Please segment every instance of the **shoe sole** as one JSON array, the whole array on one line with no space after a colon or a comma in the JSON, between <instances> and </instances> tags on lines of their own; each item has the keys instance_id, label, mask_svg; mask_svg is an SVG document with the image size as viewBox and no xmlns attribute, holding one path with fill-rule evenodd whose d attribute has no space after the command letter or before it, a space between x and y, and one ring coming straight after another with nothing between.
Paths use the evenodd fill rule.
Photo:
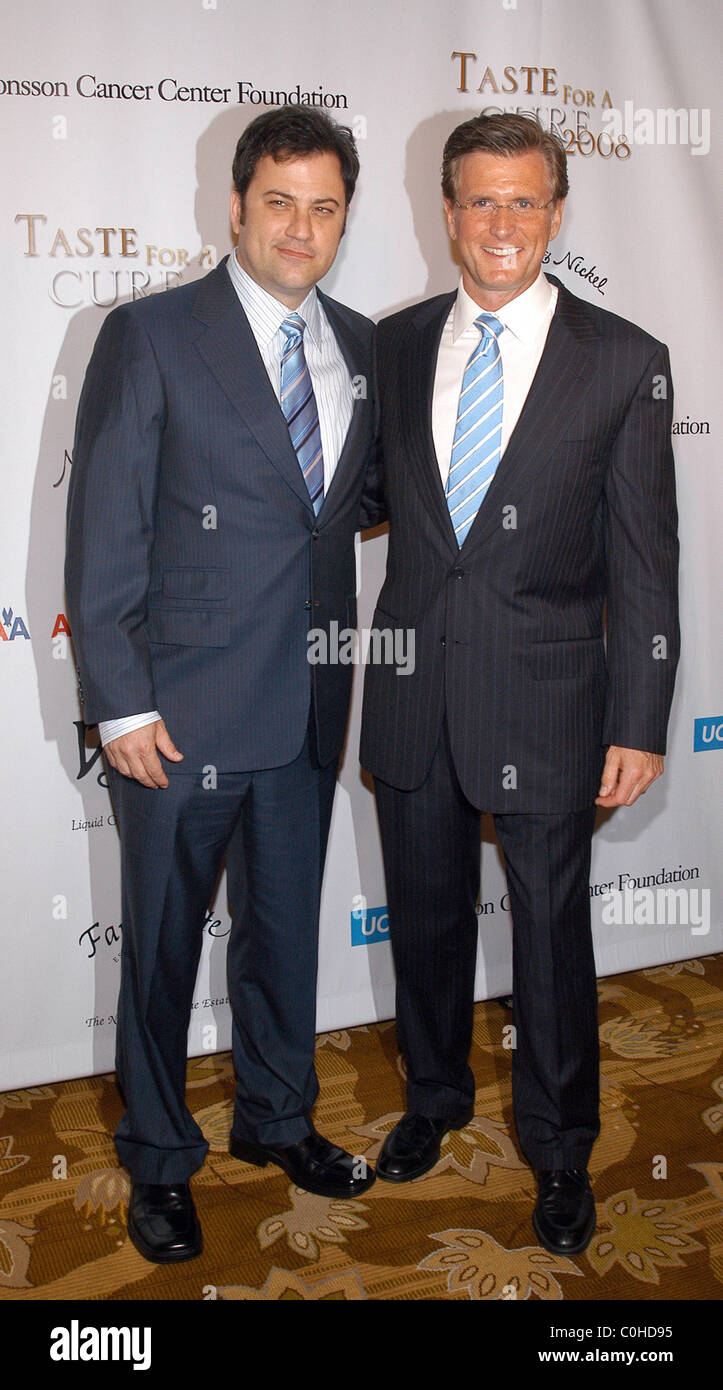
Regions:
<instances>
[{"instance_id":1,"label":"shoe sole","mask_svg":"<svg viewBox=\"0 0 723 1390\"><path fill-rule=\"evenodd\" d=\"M576 1245L561 1248L548 1241L539 1228L536 1212L533 1211L532 1220L533 1227L540 1242L547 1251L554 1254L564 1256L573 1256L583 1253L589 1244L596 1229L596 1215L594 1210L582 1238Z\"/></svg>"},{"instance_id":2,"label":"shoe sole","mask_svg":"<svg viewBox=\"0 0 723 1390\"><path fill-rule=\"evenodd\" d=\"M266 1167L269 1163L279 1168L289 1176L295 1185L312 1194L336 1200L351 1200L369 1190L375 1180L376 1173L372 1173L366 1180L359 1180L359 1184L352 1192L347 1188L343 1190L330 1184L301 1181L278 1156L272 1157L259 1146L250 1141L241 1141L232 1137L229 1146L229 1153L238 1160L261 1168Z\"/></svg>"},{"instance_id":3,"label":"shoe sole","mask_svg":"<svg viewBox=\"0 0 723 1390\"><path fill-rule=\"evenodd\" d=\"M129 1215L127 1222L127 1232L130 1239L140 1254L151 1263L164 1264L179 1263L196 1258L202 1254L203 1244L200 1227L198 1227L196 1244L179 1252L157 1252L145 1242L135 1228Z\"/></svg>"}]
</instances>

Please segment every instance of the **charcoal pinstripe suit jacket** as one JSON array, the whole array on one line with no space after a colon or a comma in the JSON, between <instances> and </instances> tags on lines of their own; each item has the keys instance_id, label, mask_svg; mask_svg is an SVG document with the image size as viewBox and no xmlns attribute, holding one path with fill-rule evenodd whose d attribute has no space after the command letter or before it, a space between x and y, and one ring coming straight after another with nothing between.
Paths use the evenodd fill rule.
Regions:
<instances>
[{"instance_id":1,"label":"charcoal pinstripe suit jacket","mask_svg":"<svg viewBox=\"0 0 723 1390\"><path fill-rule=\"evenodd\" d=\"M104 321L87 373L79 405L68 508L66 589L87 724L158 708L185 761L167 765L168 774L188 773L212 764L219 772L282 766L297 757L306 733L311 699L315 711L320 760L328 764L342 749L352 671L348 665L309 666L308 628L356 622L356 582L353 540L373 432L372 394L359 391L344 447L319 516L315 516L281 410L224 262L200 282L118 307ZM352 376L370 380L372 324L360 315L320 295Z\"/></svg>"},{"instance_id":2,"label":"charcoal pinstripe suit jacket","mask_svg":"<svg viewBox=\"0 0 723 1390\"><path fill-rule=\"evenodd\" d=\"M667 349L639 328L574 296L560 285L557 306L535 378L500 465L462 548L457 549L432 441L432 394L439 341L454 295L441 295L380 322L376 346L385 504L391 527L387 571L374 619L375 626L415 630L414 674L397 674L394 665L368 665L365 678L361 760L371 773L401 790L419 786L429 770L445 710L452 752L462 788L473 805L495 812L563 813L590 805L597 793L606 744L663 752L679 647L677 608L677 518L671 442L672 390Z\"/></svg>"}]
</instances>

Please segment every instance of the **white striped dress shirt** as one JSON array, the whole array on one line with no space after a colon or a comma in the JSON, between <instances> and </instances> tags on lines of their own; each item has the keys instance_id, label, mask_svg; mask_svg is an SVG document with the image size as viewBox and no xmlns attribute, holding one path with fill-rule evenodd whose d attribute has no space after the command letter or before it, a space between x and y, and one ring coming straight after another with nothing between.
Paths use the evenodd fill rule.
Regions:
<instances>
[{"instance_id":1,"label":"white striped dress shirt","mask_svg":"<svg viewBox=\"0 0 723 1390\"><path fill-rule=\"evenodd\" d=\"M304 350L317 404L324 462L324 491L326 495L340 456L353 413L354 397L349 370L316 292L314 287L295 311L305 321ZM230 256L227 265L231 281L249 322L272 386L278 399L280 395L281 354L287 340L279 327L291 311L260 286L240 267L234 251ZM122 735L156 721L161 717L157 710L99 723L99 734L103 745Z\"/></svg>"},{"instance_id":2,"label":"white striped dress shirt","mask_svg":"<svg viewBox=\"0 0 723 1390\"><path fill-rule=\"evenodd\" d=\"M493 313L506 327L498 339L503 369L504 393L501 450L502 456L521 412L539 363L557 302L557 290L540 270L538 278L527 290ZM449 470L460 392L467 363L481 336L475 322L481 307L466 293L460 280L458 292L444 327L439 349L434 384L432 422L434 443L442 484L445 488Z\"/></svg>"},{"instance_id":3,"label":"white striped dress shirt","mask_svg":"<svg viewBox=\"0 0 723 1390\"><path fill-rule=\"evenodd\" d=\"M318 410L324 464L324 490L326 494L341 453L352 416L354 398L349 371L314 287L295 311L307 325L304 335L304 350ZM231 280L250 324L275 394L280 397L281 356L287 340L279 327L292 310L277 300L249 276L239 264L234 252L229 258L228 265Z\"/></svg>"}]
</instances>

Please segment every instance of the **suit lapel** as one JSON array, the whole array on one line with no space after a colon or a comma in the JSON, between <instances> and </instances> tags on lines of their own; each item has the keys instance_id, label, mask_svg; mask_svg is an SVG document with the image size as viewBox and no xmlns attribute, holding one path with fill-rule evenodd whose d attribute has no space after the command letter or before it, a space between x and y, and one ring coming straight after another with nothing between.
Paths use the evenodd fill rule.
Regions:
<instances>
[{"instance_id":1,"label":"suit lapel","mask_svg":"<svg viewBox=\"0 0 723 1390\"><path fill-rule=\"evenodd\" d=\"M433 442L432 423L433 390L438 352L444 326L456 296L454 292L423 303L418 314L412 317L402 349L407 355L400 377L400 411L407 452L416 470L420 492L438 531L442 531L448 546L456 553L458 547L445 497Z\"/></svg>"},{"instance_id":2,"label":"suit lapel","mask_svg":"<svg viewBox=\"0 0 723 1390\"><path fill-rule=\"evenodd\" d=\"M368 399L354 392L352 415L340 456L319 514L324 520L339 507L346 486L353 478L361 455L360 446L363 433L363 412ZM344 315L342 307L317 290L319 298L350 373L352 380L360 376L368 376L371 370L369 349L365 349Z\"/></svg>"},{"instance_id":3,"label":"suit lapel","mask_svg":"<svg viewBox=\"0 0 723 1390\"><path fill-rule=\"evenodd\" d=\"M584 304L557 282L558 300L540 361L518 420L488 491L462 548L465 553L490 535L499 525L500 505L514 505L548 463L552 450L568 429L593 381L599 352L599 330Z\"/></svg>"},{"instance_id":4,"label":"suit lapel","mask_svg":"<svg viewBox=\"0 0 723 1390\"><path fill-rule=\"evenodd\" d=\"M197 350L232 404L242 417L268 459L279 471L302 503L311 509L310 497L302 476L284 416L272 387L252 331L232 284L224 261L200 283L192 314L204 327L196 341Z\"/></svg>"}]
</instances>

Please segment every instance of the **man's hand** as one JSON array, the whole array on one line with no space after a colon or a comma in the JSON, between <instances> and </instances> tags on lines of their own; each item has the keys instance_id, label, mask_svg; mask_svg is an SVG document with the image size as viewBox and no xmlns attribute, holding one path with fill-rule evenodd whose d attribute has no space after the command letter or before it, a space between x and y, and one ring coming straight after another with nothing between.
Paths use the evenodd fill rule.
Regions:
<instances>
[{"instance_id":1,"label":"man's hand","mask_svg":"<svg viewBox=\"0 0 723 1390\"><path fill-rule=\"evenodd\" d=\"M600 788L594 804L605 807L613 807L621 805L631 806L663 772L664 760L662 756L639 750L610 745L607 752Z\"/></svg>"},{"instance_id":2,"label":"man's hand","mask_svg":"<svg viewBox=\"0 0 723 1390\"><path fill-rule=\"evenodd\" d=\"M167 731L164 721L160 719L110 741L105 747L104 751L114 769L148 787L163 788L168 787L168 779L158 756L158 751L165 757L175 762L181 761L183 756L176 748Z\"/></svg>"}]
</instances>

